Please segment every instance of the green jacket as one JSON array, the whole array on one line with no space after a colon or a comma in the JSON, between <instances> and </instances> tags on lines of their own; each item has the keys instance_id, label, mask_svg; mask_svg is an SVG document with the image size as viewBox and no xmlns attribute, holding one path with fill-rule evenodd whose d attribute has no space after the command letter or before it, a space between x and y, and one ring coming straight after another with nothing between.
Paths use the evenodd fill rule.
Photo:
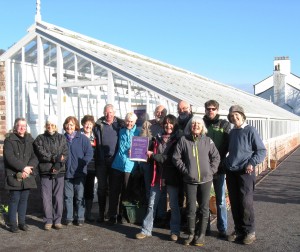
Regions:
<instances>
[{"instance_id":1,"label":"green jacket","mask_svg":"<svg viewBox=\"0 0 300 252\"><path fill-rule=\"evenodd\" d=\"M223 169L222 162L225 158L228 152L229 138L229 133L231 128L231 124L227 121L219 118L221 116L217 115L216 116L213 120L208 119L205 115L203 118L204 121L208 131L207 136L209 136L214 142L219 152L221 158L221 162L218 171L220 173L224 173Z\"/></svg>"}]
</instances>

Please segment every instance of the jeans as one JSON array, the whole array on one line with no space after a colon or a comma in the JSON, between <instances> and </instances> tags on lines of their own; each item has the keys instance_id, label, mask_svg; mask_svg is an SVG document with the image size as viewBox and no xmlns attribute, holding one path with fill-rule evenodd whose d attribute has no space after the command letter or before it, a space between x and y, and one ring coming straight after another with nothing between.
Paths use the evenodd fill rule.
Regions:
<instances>
[{"instance_id":1,"label":"jeans","mask_svg":"<svg viewBox=\"0 0 300 252\"><path fill-rule=\"evenodd\" d=\"M226 189L225 184L225 174L216 174L214 177L213 181L214 189L216 197L217 215L217 228L219 232L226 232L227 230L227 210L225 192Z\"/></svg>"},{"instance_id":2,"label":"jeans","mask_svg":"<svg viewBox=\"0 0 300 252\"><path fill-rule=\"evenodd\" d=\"M44 217L43 219L44 223L49 224L60 224L61 222L63 210L63 203L64 181L64 176L51 179L50 175L47 177L41 177L41 194L43 203Z\"/></svg>"},{"instance_id":3,"label":"jeans","mask_svg":"<svg viewBox=\"0 0 300 252\"><path fill-rule=\"evenodd\" d=\"M141 162L140 165L144 175L144 179L146 192L146 202L149 202L151 186L152 179L153 173L153 169L149 163L147 163ZM167 192L165 187L163 187L161 192L159 202L156 211L156 217L163 220L164 219L166 218L166 214L167 196Z\"/></svg>"},{"instance_id":4,"label":"jeans","mask_svg":"<svg viewBox=\"0 0 300 252\"><path fill-rule=\"evenodd\" d=\"M77 212L77 220L75 221L84 221L85 206L84 205L84 192L85 176L81 176L83 177L70 178L66 178L65 180L64 191L64 195L66 211L66 220L69 221L73 221L74 219L74 215L73 202L75 196L75 205Z\"/></svg>"},{"instance_id":5,"label":"jeans","mask_svg":"<svg viewBox=\"0 0 300 252\"><path fill-rule=\"evenodd\" d=\"M243 171L234 172L228 171L226 173L226 179L230 202L231 204L231 209L235 227L235 231L242 234L246 234L250 233L255 232L255 221L254 212L253 199L255 184L256 177L255 176L255 170L250 174L245 173L243 169Z\"/></svg>"},{"instance_id":6,"label":"jeans","mask_svg":"<svg viewBox=\"0 0 300 252\"><path fill-rule=\"evenodd\" d=\"M17 226L17 218L16 216L18 212L18 224L20 225L25 224L25 219L27 208L27 204L30 191L29 189L25 190L10 190L9 193L9 210L8 214L9 222L11 226Z\"/></svg>"},{"instance_id":7,"label":"jeans","mask_svg":"<svg viewBox=\"0 0 300 252\"><path fill-rule=\"evenodd\" d=\"M158 204L162 191L160 190L160 186L161 185L157 184L153 187L151 187L150 192L150 197L146 216L143 221L142 230L141 232L149 236L152 234L153 224L155 216L155 214ZM167 191L169 195L170 204L171 212L171 217L170 224L171 234L174 234L179 235L180 233L180 211L178 203L178 187L167 185Z\"/></svg>"}]
</instances>

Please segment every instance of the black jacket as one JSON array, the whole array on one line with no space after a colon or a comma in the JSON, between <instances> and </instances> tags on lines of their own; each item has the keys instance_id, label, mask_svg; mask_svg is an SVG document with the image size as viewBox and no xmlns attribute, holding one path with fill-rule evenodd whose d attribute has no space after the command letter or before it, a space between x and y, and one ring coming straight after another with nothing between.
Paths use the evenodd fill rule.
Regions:
<instances>
[{"instance_id":1,"label":"black jacket","mask_svg":"<svg viewBox=\"0 0 300 252\"><path fill-rule=\"evenodd\" d=\"M104 115L103 117L102 117L96 121L95 127L93 128L93 132L96 138L96 142L95 159L96 166L102 164L105 158L105 152L107 152L107 146L103 146L103 142L102 141L103 137L109 137L107 136L103 136L103 124L106 124ZM118 137L119 135L119 131L122 127L126 127L125 126L124 120L123 120L119 118L115 117L115 119L113 123L112 124L113 129L116 133ZM117 150L117 148L118 142L116 142L115 154Z\"/></svg>"},{"instance_id":2,"label":"black jacket","mask_svg":"<svg viewBox=\"0 0 300 252\"><path fill-rule=\"evenodd\" d=\"M33 147L33 142L34 140L31 135L27 133L24 137L23 141L14 133L9 133L6 137L4 142L3 151L5 170L5 189L12 190L19 190L37 188L37 185L35 179L35 174L36 168L38 164L38 160L34 152ZM28 177L19 181L18 181L16 176L18 172L22 172L26 166L33 166L33 170L34 174L32 174Z\"/></svg>"},{"instance_id":3,"label":"black jacket","mask_svg":"<svg viewBox=\"0 0 300 252\"><path fill-rule=\"evenodd\" d=\"M152 166L154 166L154 160L156 163L156 172L153 168L153 174L152 178L153 182L159 179L165 179L166 185L179 186L181 183L182 177L178 170L172 162L172 156L176 145L178 140L176 134L173 134L167 142L163 142L163 136L158 135L154 138L153 138L149 149L155 152L152 157L153 158L152 162Z\"/></svg>"},{"instance_id":4,"label":"black jacket","mask_svg":"<svg viewBox=\"0 0 300 252\"><path fill-rule=\"evenodd\" d=\"M68 157L68 147L65 136L56 132L52 136L46 131L45 133L38 136L33 143L34 147L35 153L39 161L39 174L42 176L54 176L58 174L62 175L65 174L66 169L65 168L65 162ZM58 171L57 174L53 174L51 171L53 167ZM60 162L62 154L64 156L64 160Z\"/></svg>"},{"instance_id":5,"label":"black jacket","mask_svg":"<svg viewBox=\"0 0 300 252\"><path fill-rule=\"evenodd\" d=\"M218 151L213 141L208 137L204 135L195 138L191 135L183 135L179 140L175 148L173 155L173 163L177 168L183 176L183 182L190 184L198 184L205 183L213 179L213 174L216 173L220 162L220 156Z\"/></svg>"}]
</instances>

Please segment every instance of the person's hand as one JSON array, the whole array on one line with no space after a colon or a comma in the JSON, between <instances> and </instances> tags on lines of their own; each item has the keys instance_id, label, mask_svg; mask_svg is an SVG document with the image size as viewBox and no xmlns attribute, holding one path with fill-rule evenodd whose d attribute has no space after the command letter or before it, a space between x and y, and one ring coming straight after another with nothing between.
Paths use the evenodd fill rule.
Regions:
<instances>
[{"instance_id":1,"label":"person's hand","mask_svg":"<svg viewBox=\"0 0 300 252\"><path fill-rule=\"evenodd\" d=\"M64 156L62 154L61 156L61 161L65 160L64 159Z\"/></svg>"},{"instance_id":2,"label":"person's hand","mask_svg":"<svg viewBox=\"0 0 300 252\"><path fill-rule=\"evenodd\" d=\"M250 164L248 164L245 171L247 174L251 174L253 171L253 166Z\"/></svg>"},{"instance_id":3,"label":"person's hand","mask_svg":"<svg viewBox=\"0 0 300 252\"><path fill-rule=\"evenodd\" d=\"M149 159L153 154L153 152L151 151L147 151L147 155Z\"/></svg>"},{"instance_id":4,"label":"person's hand","mask_svg":"<svg viewBox=\"0 0 300 252\"><path fill-rule=\"evenodd\" d=\"M26 166L23 170L23 172L27 173L28 175L32 173L33 167L31 166Z\"/></svg>"},{"instance_id":5,"label":"person's hand","mask_svg":"<svg viewBox=\"0 0 300 252\"><path fill-rule=\"evenodd\" d=\"M22 179L24 179L28 177L29 175L27 172L23 171L22 174Z\"/></svg>"}]
</instances>

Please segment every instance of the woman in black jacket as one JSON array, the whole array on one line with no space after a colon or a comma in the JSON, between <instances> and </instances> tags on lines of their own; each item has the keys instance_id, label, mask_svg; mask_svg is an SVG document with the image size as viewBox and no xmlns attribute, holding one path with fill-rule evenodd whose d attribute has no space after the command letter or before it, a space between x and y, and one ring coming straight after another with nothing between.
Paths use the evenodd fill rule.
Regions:
<instances>
[{"instance_id":1,"label":"woman in black jacket","mask_svg":"<svg viewBox=\"0 0 300 252\"><path fill-rule=\"evenodd\" d=\"M34 175L34 171L38 163L38 161L33 150L33 139L29 133L27 133L27 121L23 118L17 118L14 123L13 132L8 134L7 135L4 142L4 161L6 178L5 179L5 189L9 189L9 214L8 212L10 227L10 231L14 233L19 232L19 229L27 232L28 228L25 222L25 217L27 209L27 205L30 189L37 187ZM17 212L18 214L18 223L17 220Z\"/></svg>"},{"instance_id":2,"label":"woman in black jacket","mask_svg":"<svg viewBox=\"0 0 300 252\"><path fill-rule=\"evenodd\" d=\"M57 132L57 117L51 114L47 119L45 126L45 132L37 137L34 143L34 149L39 161L39 171L41 183L41 194L43 203L44 217L43 219L45 224L44 229L47 230L51 230L52 226L57 229L63 228L61 222L63 210L64 175L65 173L65 161L68 157L68 146L65 137Z\"/></svg>"}]
</instances>

